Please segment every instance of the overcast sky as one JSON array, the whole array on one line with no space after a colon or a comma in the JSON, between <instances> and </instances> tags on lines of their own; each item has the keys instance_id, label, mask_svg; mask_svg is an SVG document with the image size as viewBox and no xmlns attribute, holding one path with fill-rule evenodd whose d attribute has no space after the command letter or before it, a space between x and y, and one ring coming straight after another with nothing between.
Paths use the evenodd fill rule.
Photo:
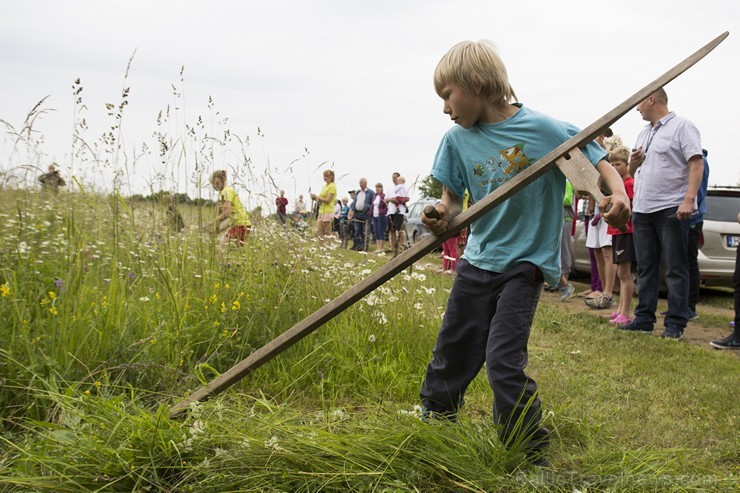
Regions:
<instances>
[{"instance_id":1,"label":"overcast sky","mask_svg":"<svg viewBox=\"0 0 740 493\"><path fill-rule=\"evenodd\" d=\"M5 1L0 18L0 118L19 131L30 109L45 96L44 111L33 123L35 146L18 145L0 122L0 171L17 174L26 169L29 181L52 161L58 161L65 177L72 174L102 190L111 187L114 168L124 173L124 194L163 187L195 194L192 176L219 168L230 169L245 201L256 205L261 188L283 187L289 199L322 186L320 169L331 166L336 171L340 196L355 188L361 176L390 185L390 174L398 169L411 182L428 174L439 141L451 124L432 86L432 73L440 57L458 40L487 38L496 42L517 95L524 104L583 128L724 31L731 36L710 55L667 87L670 108L697 123L709 153L712 184L737 185L740 181L737 146L740 75L740 2L735 0L509 1L374 0L370 1L289 0L235 1ZM100 137L114 122L104 104L119 104L123 87L130 88L121 126L122 150L106 156ZM109 167L90 159L91 152L72 159L73 123L84 118L88 128L79 134L103 162L110 155ZM631 148L643 123L634 110L612 128ZM171 147L162 165L154 132L161 132ZM80 77L82 105L75 105L71 86ZM234 138L225 145L218 144L227 129ZM135 51L126 80L126 67ZM185 125L196 130L188 135Z\"/></svg>"}]
</instances>

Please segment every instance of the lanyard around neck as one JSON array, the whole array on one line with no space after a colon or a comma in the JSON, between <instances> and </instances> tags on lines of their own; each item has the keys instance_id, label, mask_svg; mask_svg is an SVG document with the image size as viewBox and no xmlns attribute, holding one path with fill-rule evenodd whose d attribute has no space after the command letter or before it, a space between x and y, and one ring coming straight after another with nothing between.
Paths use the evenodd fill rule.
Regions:
<instances>
[{"instance_id":1,"label":"lanyard around neck","mask_svg":"<svg viewBox=\"0 0 740 493\"><path fill-rule=\"evenodd\" d=\"M656 133L663 125L661 121L658 121L650 130L647 135L643 144L643 150L646 155Z\"/></svg>"}]
</instances>

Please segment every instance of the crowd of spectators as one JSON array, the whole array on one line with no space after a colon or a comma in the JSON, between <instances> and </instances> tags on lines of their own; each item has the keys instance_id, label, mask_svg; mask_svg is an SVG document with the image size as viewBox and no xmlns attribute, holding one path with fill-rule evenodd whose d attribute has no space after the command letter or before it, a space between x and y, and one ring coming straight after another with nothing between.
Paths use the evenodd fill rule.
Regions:
<instances>
[{"instance_id":1,"label":"crowd of spectators","mask_svg":"<svg viewBox=\"0 0 740 493\"><path fill-rule=\"evenodd\" d=\"M357 189L347 191L347 195L339 198L334 179L333 171L327 170L322 174L326 183L320 192L310 194L312 207L308 207L302 194L296 199L290 221L294 226L304 229L309 218L315 217L317 224L317 236L322 242L334 239L339 240L342 247L357 251L372 252L379 255L394 254L406 247L407 241L404 230L408 209L409 193L405 179L398 172L394 172L391 177L392 185L386 188L382 182L377 182L373 188L369 188L367 178L360 178ZM288 205L282 190L276 200L277 214L280 219L282 204Z\"/></svg>"}]
</instances>

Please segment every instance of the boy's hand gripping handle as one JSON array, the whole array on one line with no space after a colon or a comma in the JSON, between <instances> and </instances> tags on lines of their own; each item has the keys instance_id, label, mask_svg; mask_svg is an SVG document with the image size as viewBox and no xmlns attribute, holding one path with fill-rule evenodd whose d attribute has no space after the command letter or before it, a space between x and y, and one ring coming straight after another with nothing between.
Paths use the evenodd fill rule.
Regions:
<instances>
[{"instance_id":1,"label":"boy's hand gripping handle","mask_svg":"<svg viewBox=\"0 0 740 493\"><path fill-rule=\"evenodd\" d=\"M441 219L441 218L436 208L432 205L427 205L423 210L424 215L431 219Z\"/></svg>"}]
</instances>

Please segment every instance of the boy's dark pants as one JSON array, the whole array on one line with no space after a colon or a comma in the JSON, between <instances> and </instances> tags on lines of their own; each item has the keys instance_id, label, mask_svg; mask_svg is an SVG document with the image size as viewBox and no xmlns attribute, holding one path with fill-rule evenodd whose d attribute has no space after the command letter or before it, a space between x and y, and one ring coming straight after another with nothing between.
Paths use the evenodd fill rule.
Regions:
<instances>
[{"instance_id":1,"label":"boy's dark pants","mask_svg":"<svg viewBox=\"0 0 740 493\"><path fill-rule=\"evenodd\" d=\"M523 373L528 361L527 347L530 331L543 283L542 272L531 263L520 264L503 273L498 273L476 268L463 259L457 264L457 273L439 334L420 394L424 406L434 413L453 414L463 405L465 391L484 363L494 395L494 421L501 426L500 438L505 445L512 445L518 437L523 438L540 430L541 408L536 382Z\"/></svg>"}]
</instances>

